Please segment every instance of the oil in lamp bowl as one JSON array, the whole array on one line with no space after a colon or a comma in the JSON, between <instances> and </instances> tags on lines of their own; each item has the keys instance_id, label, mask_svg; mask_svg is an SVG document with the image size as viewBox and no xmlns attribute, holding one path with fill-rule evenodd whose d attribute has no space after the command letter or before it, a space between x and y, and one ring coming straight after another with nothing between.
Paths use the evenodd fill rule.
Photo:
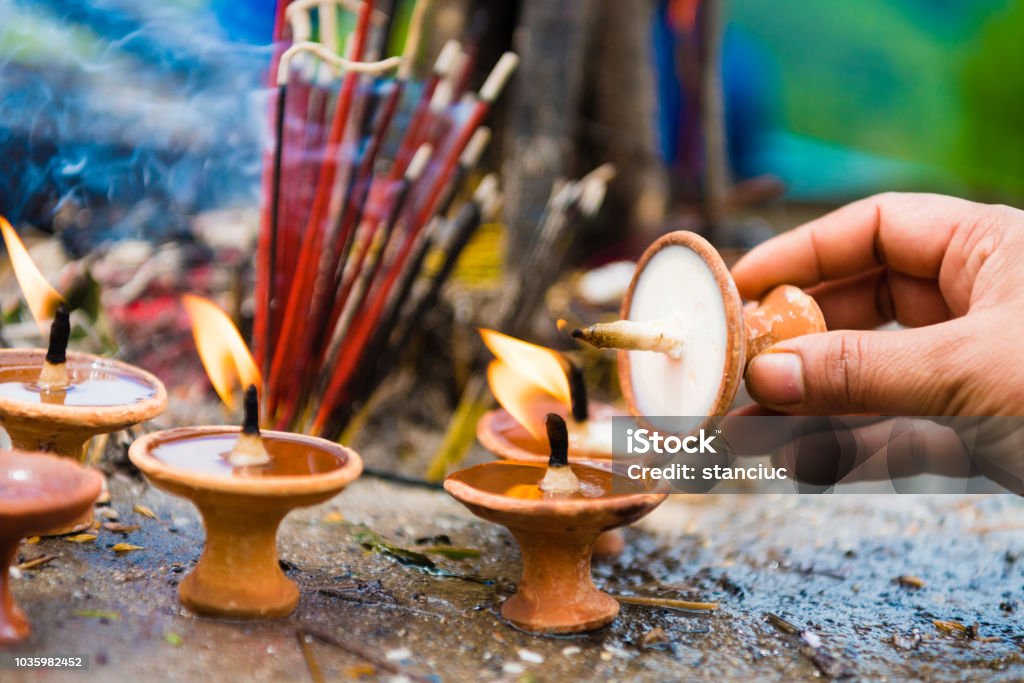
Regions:
<instances>
[{"instance_id":1,"label":"oil in lamp bowl","mask_svg":"<svg viewBox=\"0 0 1024 683\"><path fill-rule=\"evenodd\" d=\"M334 497L362 472L362 461L357 453L338 444L315 437L275 431L262 431L263 444L273 461L263 468L232 468L224 457L236 443L240 429L231 425L173 429L148 435L132 443L128 456L155 487L191 501L200 511L206 530L206 544L197 567L179 585L180 602L195 614L234 619L261 619L282 617L292 613L299 599L298 587L280 570L276 543L277 529L282 519L294 508L316 505Z\"/></svg>"},{"instance_id":2,"label":"oil in lamp bowl","mask_svg":"<svg viewBox=\"0 0 1024 683\"><path fill-rule=\"evenodd\" d=\"M82 458L85 443L94 436L121 430L153 418L163 412L167 405L167 392L161 381L151 374L127 363L80 352L67 351L67 367L71 384L67 390L49 393L40 391L36 385L46 354L43 349L2 349L0 353L0 425L8 432L15 447L35 451L40 450L78 459Z\"/></svg>"},{"instance_id":3,"label":"oil in lamp bowl","mask_svg":"<svg viewBox=\"0 0 1024 683\"><path fill-rule=\"evenodd\" d=\"M101 492L103 480L100 474L69 459L46 454L14 451L0 451L0 646L21 641L30 635L30 627L24 615L14 602L9 586L9 567L14 562L20 541L24 537L39 534L50 528L67 525L88 511Z\"/></svg>"},{"instance_id":4,"label":"oil in lamp bowl","mask_svg":"<svg viewBox=\"0 0 1024 683\"><path fill-rule=\"evenodd\" d=\"M522 557L522 576L516 593L502 605L501 615L520 630L537 633L571 633L591 631L612 623L620 608L614 598L594 586L590 570L593 545L601 533L637 521L659 505L668 494L643 482L625 479L606 470L580 465L571 465L573 472L594 495L588 496L553 497L510 495L508 491L523 487L534 490L547 471L546 466L525 462L489 462L455 472L445 480L445 490L477 516L508 528L518 542Z\"/></svg>"}]
</instances>

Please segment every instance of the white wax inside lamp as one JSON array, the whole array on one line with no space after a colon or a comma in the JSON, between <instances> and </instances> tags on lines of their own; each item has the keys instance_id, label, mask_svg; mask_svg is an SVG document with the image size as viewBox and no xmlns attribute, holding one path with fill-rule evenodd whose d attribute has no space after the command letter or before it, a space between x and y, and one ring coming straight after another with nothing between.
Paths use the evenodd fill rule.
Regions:
<instances>
[{"instance_id":1,"label":"white wax inside lamp","mask_svg":"<svg viewBox=\"0 0 1024 683\"><path fill-rule=\"evenodd\" d=\"M634 289L628 320L638 322L674 320L684 322L680 329L683 351L678 358L668 354L645 351L628 351L631 365L631 377L637 408L641 414L651 416L704 416L711 412L726 370L728 333L725 303L714 272L696 252L680 245L669 245L654 254L640 275Z\"/></svg>"},{"instance_id":2,"label":"white wax inside lamp","mask_svg":"<svg viewBox=\"0 0 1024 683\"><path fill-rule=\"evenodd\" d=\"M627 349L631 371L632 391L639 414L646 416L703 416L712 414L726 368L729 339L726 305L714 269L693 250L677 245L669 245L655 252L638 275L627 320L572 332L573 336L600 347Z\"/></svg>"}]
</instances>

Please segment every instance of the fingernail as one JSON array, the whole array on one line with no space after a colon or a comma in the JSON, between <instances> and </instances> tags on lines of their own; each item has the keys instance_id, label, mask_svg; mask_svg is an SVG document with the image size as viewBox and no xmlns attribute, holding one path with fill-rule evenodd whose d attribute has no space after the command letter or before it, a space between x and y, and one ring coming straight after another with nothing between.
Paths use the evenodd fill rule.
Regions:
<instances>
[{"instance_id":1,"label":"fingernail","mask_svg":"<svg viewBox=\"0 0 1024 683\"><path fill-rule=\"evenodd\" d=\"M784 405L800 402L804 395L804 384L801 358L797 354L785 352L764 353L755 357L748 368L747 379L748 391L758 402L773 405Z\"/></svg>"}]
</instances>

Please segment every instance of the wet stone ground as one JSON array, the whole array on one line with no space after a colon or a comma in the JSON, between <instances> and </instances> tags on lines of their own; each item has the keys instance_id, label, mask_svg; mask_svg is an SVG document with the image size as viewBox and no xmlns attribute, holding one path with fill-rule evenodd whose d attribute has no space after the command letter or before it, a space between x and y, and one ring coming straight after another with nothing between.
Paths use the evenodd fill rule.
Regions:
<instances>
[{"instance_id":1,"label":"wet stone ground","mask_svg":"<svg viewBox=\"0 0 1024 683\"><path fill-rule=\"evenodd\" d=\"M519 568L518 550L505 530L477 520L442 492L364 478L326 505L293 513L283 524L278 542L284 568L303 591L298 610L290 618L260 623L233 623L193 618L176 603L177 586L199 557L204 533L193 507L121 474L111 479L111 506L121 523L141 526L127 535L102 529L93 543L49 538L21 547L20 562L51 554L50 562L21 572L13 587L36 632L17 652L36 654L79 653L91 656L90 672L0 673L2 681L237 680L241 681L389 679L397 673L439 681L484 680L524 681L730 679L789 681L813 678L963 680L1024 680L1024 555L1022 502L1014 497L914 496L741 496L675 497L627 533L628 549L618 560L595 565L596 583L612 593L720 602L718 611L698 613L625 605L613 626L579 637L538 637L515 631L498 616L499 604L513 591ZM390 553L365 549L368 528L393 545L414 549L445 544L479 550L480 556L457 560L434 555L434 570L403 563ZM123 541L144 548L119 555L111 547ZM136 511L139 504L154 512L156 520Z\"/></svg>"}]
</instances>

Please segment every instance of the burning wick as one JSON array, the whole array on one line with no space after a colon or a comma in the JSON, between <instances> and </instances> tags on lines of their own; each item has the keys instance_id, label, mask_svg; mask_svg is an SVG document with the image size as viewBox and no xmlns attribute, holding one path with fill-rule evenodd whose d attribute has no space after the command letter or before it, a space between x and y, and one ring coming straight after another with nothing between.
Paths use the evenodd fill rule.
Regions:
<instances>
[{"instance_id":1,"label":"burning wick","mask_svg":"<svg viewBox=\"0 0 1024 683\"><path fill-rule=\"evenodd\" d=\"M589 417L589 403L584 374L581 368L570 359L566 358L571 407L571 415L574 422L578 424L585 423Z\"/></svg>"},{"instance_id":2,"label":"burning wick","mask_svg":"<svg viewBox=\"0 0 1024 683\"><path fill-rule=\"evenodd\" d=\"M60 304L56 311L50 329L48 350L45 357L45 361L38 380L38 384L44 392L57 392L66 390L70 385L70 380L67 368L66 355L70 334L70 325L69 314L64 304Z\"/></svg>"},{"instance_id":3,"label":"burning wick","mask_svg":"<svg viewBox=\"0 0 1024 683\"><path fill-rule=\"evenodd\" d=\"M598 323L585 328L572 329L571 336L597 348L606 349L617 349L660 352L678 361L683 356L685 331L680 320L675 317L657 320L638 322L623 320L608 323Z\"/></svg>"},{"instance_id":4,"label":"burning wick","mask_svg":"<svg viewBox=\"0 0 1024 683\"><path fill-rule=\"evenodd\" d=\"M550 447L550 454L546 474L539 484L539 488L545 493L566 495L576 493L581 488L581 483L569 465L568 458L569 437L566 423L560 416L554 413L549 413L546 417L545 423Z\"/></svg>"},{"instance_id":5,"label":"burning wick","mask_svg":"<svg viewBox=\"0 0 1024 683\"><path fill-rule=\"evenodd\" d=\"M259 403L257 390L255 385L250 385L246 390L244 400L244 418L239 438L231 452L226 455L230 464L235 467L243 467L265 465L272 461L263 444L259 427Z\"/></svg>"},{"instance_id":6,"label":"burning wick","mask_svg":"<svg viewBox=\"0 0 1024 683\"><path fill-rule=\"evenodd\" d=\"M574 450L586 452L607 453L612 452L612 436L609 422L599 420L595 422L590 421L589 399L583 369L564 355L566 365L566 373L569 389L571 422L568 426L570 443Z\"/></svg>"}]
</instances>

